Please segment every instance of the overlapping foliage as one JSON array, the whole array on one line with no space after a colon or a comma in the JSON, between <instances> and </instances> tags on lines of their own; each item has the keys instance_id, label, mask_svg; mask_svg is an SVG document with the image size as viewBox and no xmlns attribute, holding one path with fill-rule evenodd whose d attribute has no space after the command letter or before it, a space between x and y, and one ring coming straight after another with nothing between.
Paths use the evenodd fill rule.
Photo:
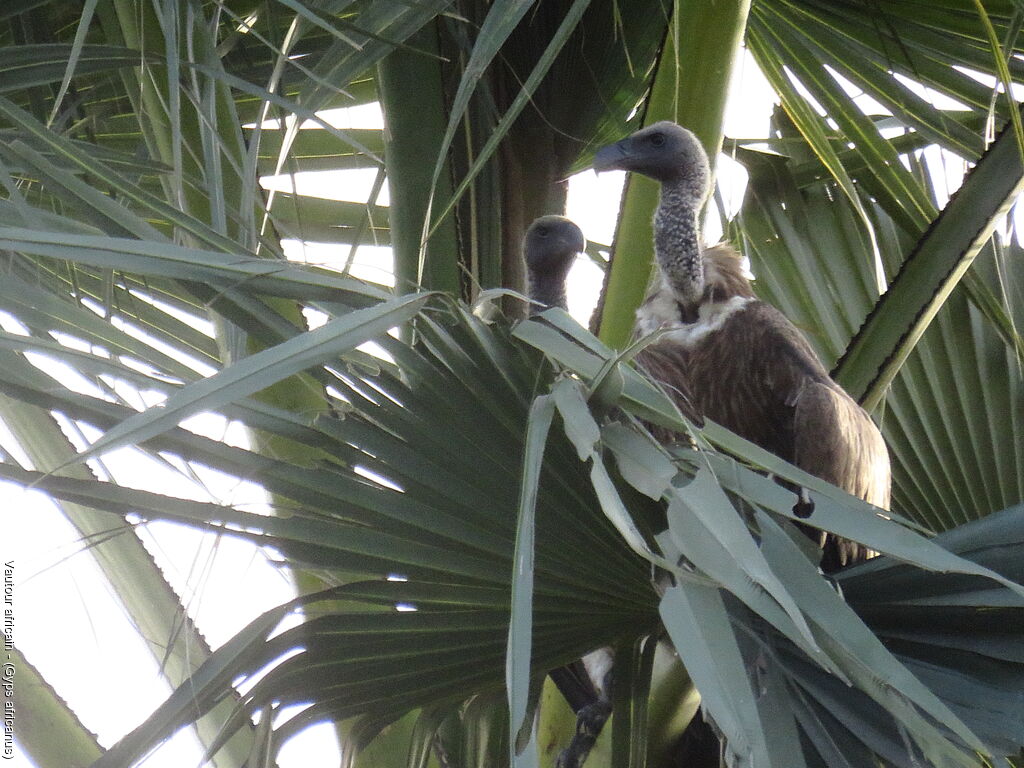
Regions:
<instances>
[{"instance_id":1,"label":"overlapping foliage","mask_svg":"<svg viewBox=\"0 0 1024 768\"><path fill-rule=\"evenodd\" d=\"M966 72L1020 79L1018 3L737 2L696 10L690 4L591 2L134 3L27 0L0 8L0 241L6 266L0 308L14 319L0 338L0 413L35 469L0 463L5 478L47 490L82 531L173 683L189 682L99 764L125 765L201 713L200 732L217 765L263 764L288 735L321 716L345 720L346 746L375 766L436 761L483 765L536 760L529 736L541 672L600 644L617 645L614 735L609 765L671 765L671 744L690 709L654 641L661 618L734 754L757 765L865 765L872 752L891 764L975 765L974 749L998 757L1021 745L1021 639L1006 629L1021 618L1021 510L953 528L1022 501L1016 245L987 238L1022 181L1013 128L986 149L985 119L1002 124L1017 108ZM784 156L735 149L752 174L747 200L733 227L758 276L759 290L796 320L855 393L886 404L882 422L896 462L896 523L709 424L698 432L622 360L558 312L515 326L483 323L453 299L406 292L414 282L471 300L488 287L523 288L517 241L530 219L564 204L563 177L595 146L643 120L706 115L705 141L717 146L728 70L687 78L713 42L742 37L786 110L770 147ZM328 588L271 611L213 654L189 624L179 633L180 606L129 527L162 518L266 544ZM102 428L108 445L133 441L160 462L172 456L260 482L274 497L275 517L114 485L78 459L57 423ZM789 533L790 495L750 466L807 484L816 495L815 523L892 555L826 583ZM283 260L282 236L350 246L395 243L399 299L384 286ZM261 173L376 167L372 199L357 203L261 191ZM617 246L604 314L628 322L650 258L643 233ZM933 142L971 161L988 156L941 215L915 150ZM236 448L175 426L187 415L211 409L252 428L255 448ZM332 128L322 111L381 99L389 132ZM642 421L672 426L697 441L669 451L650 440ZM72 387L34 367L27 351L60 361L89 384ZM619 240L650 219L630 186ZM139 416L124 387L168 396L164 407ZM870 118L847 93L850 83L875 97L892 116ZM240 695L231 684L302 648ZM285 703L313 703L283 725L271 716ZM297 305L322 311L329 322L311 332ZM40 687L19 710L59 703ZM964 112L934 107L933 92L956 98ZM911 523L951 532L929 544ZM545 699L540 729L552 734L554 703ZM384 346L386 359L357 349L368 338ZM386 171L393 205L376 205ZM299 626L277 633L279 620L299 613ZM410 330L401 342L383 333L398 324ZM84 761L83 752L52 759L63 765Z\"/></svg>"}]
</instances>

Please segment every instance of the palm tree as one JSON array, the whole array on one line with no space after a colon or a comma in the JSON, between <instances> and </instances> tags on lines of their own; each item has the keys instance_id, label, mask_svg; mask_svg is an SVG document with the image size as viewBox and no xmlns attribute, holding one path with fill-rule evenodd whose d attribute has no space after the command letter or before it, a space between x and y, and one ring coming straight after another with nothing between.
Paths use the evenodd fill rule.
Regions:
<instances>
[{"instance_id":1,"label":"palm tree","mask_svg":"<svg viewBox=\"0 0 1024 768\"><path fill-rule=\"evenodd\" d=\"M1004 757L1022 746L1020 610L1023 444L1015 418L1022 393L1017 242L992 235L1020 190L1024 139L1016 103L1000 95L1021 77L1018 4L733 0L711 4L576 2L77 2L40 0L0 10L4 75L0 103L0 238L7 264L0 308L20 324L0 337L0 414L32 467L4 457L0 477L46 491L76 525L177 690L143 725L103 753L45 683L17 686L18 739L39 765L130 765L180 726L194 722L216 765L269 764L282 741L318 719L337 721L355 765L533 765L567 740L573 720L542 674L602 644L616 648L613 726L589 765L672 765L674 742L696 706L685 675L693 676L732 753L754 765L980 764L976 754ZM517 243L532 217L563 208L565 175L586 165L593 148L644 122L676 118L717 150L731 67L742 39L782 101L769 141L730 137L723 146L751 175L742 209L725 226L751 260L759 291L800 325L849 391L877 413L895 461L894 511L891 520L717 427L694 427L619 354L649 275L651 186L629 181L595 337L558 311L517 324L470 311L501 288L523 289ZM131 529L150 520L168 520L270 546L296 573L303 595L270 611L211 653ZM91 458L128 443L186 475L199 465L258 482L274 499L274 516L111 483ZM789 536L790 497L758 469L811 487L822 525L887 555L826 583ZM397 289L283 259L287 239L394 247ZM262 191L259 175L351 168L377 169L371 199L359 204ZM953 200L940 200L922 151L936 146L975 165ZM187 416L211 410L250 428L252 448L235 447L178 426ZM386 130L340 130L324 120L325 110L380 101ZM33 365L29 352L57 360L95 385L87 394ZM103 430L89 451L78 455L59 424ZM653 442L648 423L688 432L698 449ZM129 390L166 395L164 407L138 413ZM890 114L869 114L849 93L867 93ZM311 331L299 307L320 310L327 323ZM284 723L273 716L289 704L310 704ZM657 640L667 632L687 670ZM955 100L957 109L935 107L935 93ZM522 306L508 299L503 313L514 321ZM375 201L386 176L391 206Z\"/></svg>"}]
</instances>

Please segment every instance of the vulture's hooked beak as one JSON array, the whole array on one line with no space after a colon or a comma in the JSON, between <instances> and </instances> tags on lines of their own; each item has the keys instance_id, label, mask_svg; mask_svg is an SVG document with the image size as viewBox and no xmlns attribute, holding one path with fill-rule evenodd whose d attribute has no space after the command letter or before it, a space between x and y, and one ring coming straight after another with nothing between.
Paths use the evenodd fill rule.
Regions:
<instances>
[{"instance_id":1,"label":"vulture's hooked beak","mask_svg":"<svg viewBox=\"0 0 1024 768\"><path fill-rule=\"evenodd\" d=\"M629 139L624 139L612 144L601 148L594 154L593 168L598 173L609 170L625 170L623 163L629 156Z\"/></svg>"},{"instance_id":2,"label":"vulture's hooked beak","mask_svg":"<svg viewBox=\"0 0 1024 768\"><path fill-rule=\"evenodd\" d=\"M578 237L572 236L564 240L565 247L574 254L584 253L586 249L586 237Z\"/></svg>"}]
</instances>

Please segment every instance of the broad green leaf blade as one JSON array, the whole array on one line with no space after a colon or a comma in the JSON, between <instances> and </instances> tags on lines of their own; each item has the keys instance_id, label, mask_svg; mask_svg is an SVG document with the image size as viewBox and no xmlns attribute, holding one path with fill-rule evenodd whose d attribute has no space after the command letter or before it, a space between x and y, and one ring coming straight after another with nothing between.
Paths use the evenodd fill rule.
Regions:
<instances>
[{"instance_id":1,"label":"broad green leaf blade","mask_svg":"<svg viewBox=\"0 0 1024 768\"><path fill-rule=\"evenodd\" d=\"M614 454L619 471L627 482L646 496L656 501L661 499L678 471L663 451L658 449L653 441L645 440L643 436L619 423L610 423L601 430L602 443Z\"/></svg>"},{"instance_id":2,"label":"broad green leaf blade","mask_svg":"<svg viewBox=\"0 0 1024 768\"><path fill-rule=\"evenodd\" d=\"M522 481L519 499L519 517L516 534L514 560L514 570L511 586L511 609L506 667L506 686L508 695L511 760L512 765L536 765L536 754L529 751L522 753L517 750L515 736L525 729L532 731L532 723L526 721L529 698L532 632L535 519L541 468L547 436L556 405L551 396L541 396L534 401L529 414L522 468Z\"/></svg>"},{"instance_id":3,"label":"broad green leaf blade","mask_svg":"<svg viewBox=\"0 0 1024 768\"><path fill-rule=\"evenodd\" d=\"M973 748L985 751L985 747L963 722L925 686L898 662L829 586L815 574L810 564L798 557L795 545L765 513L757 513L767 556L794 590L800 593L805 607L818 627L830 629L826 651L839 662L861 689L877 700L881 699L892 714L903 721L915 738L931 737L919 745L927 751L935 750L945 758L955 760L966 766L971 763L965 755L960 754L911 706L910 701L938 722L948 727Z\"/></svg>"},{"instance_id":4,"label":"broad green leaf blade","mask_svg":"<svg viewBox=\"0 0 1024 768\"><path fill-rule=\"evenodd\" d=\"M575 447L580 461L584 462L593 454L602 435L597 423L590 414L578 383L569 379L560 379L553 388L552 393L556 405L561 416L566 434Z\"/></svg>"},{"instance_id":5,"label":"broad green leaf blade","mask_svg":"<svg viewBox=\"0 0 1024 768\"><path fill-rule=\"evenodd\" d=\"M146 275L171 277L176 279L221 284L227 287L235 285L259 293L318 301L330 301L343 297L356 303L389 298L389 293L370 284L318 270L304 269L291 263L180 247L169 243L113 237L102 237L6 227L0 227L0 246L18 251L102 267L117 268Z\"/></svg>"},{"instance_id":6,"label":"broad green leaf blade","mask_svg":"<svg viewBox=\"0 0 1024 768\"><path fill-rule=\"evenodd\" d=\"M805 640L811 654L817 654L816 641L795 601L773 572L750 535L742 519L733 508L708 465L700 468L694 478L684 486L675 488L668 509L669 531L680 551L687 543L678 534L676 526L679 519L689 516L695 516L718 541L724 551L735 559L748 578L763 589L781 606Z\"/></svg>"},{"instance_id":7,"label":"broad green leaf blade","mask_svg":"<svg viewBox=\"0 0 1024 768\"><path fill-rule=\"evenodd\" d=\"M746 665L719 590L708 586L682 582L666 589L659 610L665 627L690 675L701 692L705 709L711 715L727 739L727 751L741 760L768 761L765 765L774 765L764 743L764 732L755 703L757 696L746 673Z\"/></svg>"},{"instance_id":8,"label":"broad green leaf blade","mask_svg":"<svg viewBox=\"0 0 1024 768\"><path fill-rule=\"evenodd\" d=\"M129 443L141 442L174 426L190 415L206 410L212 410L245 397L315 365L337 357L380 334L411 319L433 298L431 294L403 297L343 316L317 329L250 356L208 378L190 385L171 397L160 407L138 414L106 433L87 450L79 454L79 461Z\"/></svg>"},{"instance_id":9,"label":"broad green leaf blade","mask_svg":"<svg viewBox=\"0 0 1024 768\"><path fill-rule=\"evenodd\" d=\"M27 88L61 82L71 62L75 63L74 72L79 75L101 72L114 68L137 66L143 58L138 51L118 46L102 45L28 44L24 45L7 45L0 48L0 68L5 74L3 82L0 86L0 92L22 92Z\"/></svg>"},{"instance_id":10,"label":"broad green leaf blade","mask_svg":"<svg viewBox=\"0 0 1024 768\"><path fill-rule=\"evenodd\" d=\"M209 701L222 690L233 665L252 658L254 642L262 642L291 610L291 606L285 605L274 609L257 618L225 644L192 675L189 685L180 688L146 720L144 725L118 742L92 764L93 768L121 768L131 764L149 750L153 734L169 735L193 715L198 702L200 707L209 706Z\"/></svg>"},{"instance_id":11,"label":"broad green leaf blade","mask_svg":"<svg viewBox=\"0 0 1024 768\"><path fill-rule=\"evenodd\" d=\"M648 705L655 654L659 642L653 637L638 639L629 646L620 646L615 654L613 666L614 673L612 701L614 717L612 721L613 737L612 763L625 768L639 768L647 763Z\"/></svg>"}]
</instances>

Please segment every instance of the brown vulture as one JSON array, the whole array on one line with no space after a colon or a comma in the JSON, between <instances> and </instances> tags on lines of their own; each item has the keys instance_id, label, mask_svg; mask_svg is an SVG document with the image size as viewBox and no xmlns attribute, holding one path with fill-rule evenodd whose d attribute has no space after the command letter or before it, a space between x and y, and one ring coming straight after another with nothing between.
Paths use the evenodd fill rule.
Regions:
<instances>
[{"instance_id":1,"label":"brown vulture","mask_svg":"<svg viewBox=\"0 0 1024 768\"><path fill-rule=\"evenodd\" d=\"M885 442L871 418L830 376L803 335L780 311L756 298L735 250L723 243L706 249L700 241L697 216L710 190L710 169L705 151L693 133L668 121L654 124L596 152L594 167L598 170L618 169L640 173L661 182L660 201L654 217L654 247L658 270L653 289L637 313L636 333L643 335L659 329L669 329L660 340L645 349L637 361L668 388L687 411L695 411L816 476L886 510L890 501L890 464ZM822 569L829 571L864 558L860 545L830 537L823 539ZM807 515L807 504L798 504L797 510Z\"/></svg>"},{"instance_id":2,"label":"brown vulture","mask_svg":"<svg viewBox=\"0 0 1024 768\"><path fill-rule=\"evenodd\" d=\"M699 236L698 215L710 190L710 168L705 150L691 132L671 122L659 122L596 152L594 166L597 171L616 169L640 173L661 182L661 194L654 220L655 254L658 268L652 290L637 313L635 332L639 337L661 329L664 336L638 354L637 363L661 382L686 414L705 416L795 465L885 510L889 507L891 478L888 452L880 432L868 415L830 376L801 332L780 311L756 298L737 252L726 243L704 248ZM546 306L565 306L565 280L574 259L585 243L581 230L567 218L550 216L535 220L523 242L534 313ZM606 694L595 699L588 692L592 705L575 705L585 737L578 736L560 758L559 765L581 765L608 713ZM680 742L678 755L690 766L718 765L718 740L707 725L695 718ZM866 554L858 544L808 530L823 548L821 566L826 572L863 559ZM552 674L564 694L566 678L580 677L578 664L574 676L567 667ZM806 516L812 508L802 494L794 510ZM589 713L597 714L600 722L584 723Z\"/></svg>"}]
</instances>

